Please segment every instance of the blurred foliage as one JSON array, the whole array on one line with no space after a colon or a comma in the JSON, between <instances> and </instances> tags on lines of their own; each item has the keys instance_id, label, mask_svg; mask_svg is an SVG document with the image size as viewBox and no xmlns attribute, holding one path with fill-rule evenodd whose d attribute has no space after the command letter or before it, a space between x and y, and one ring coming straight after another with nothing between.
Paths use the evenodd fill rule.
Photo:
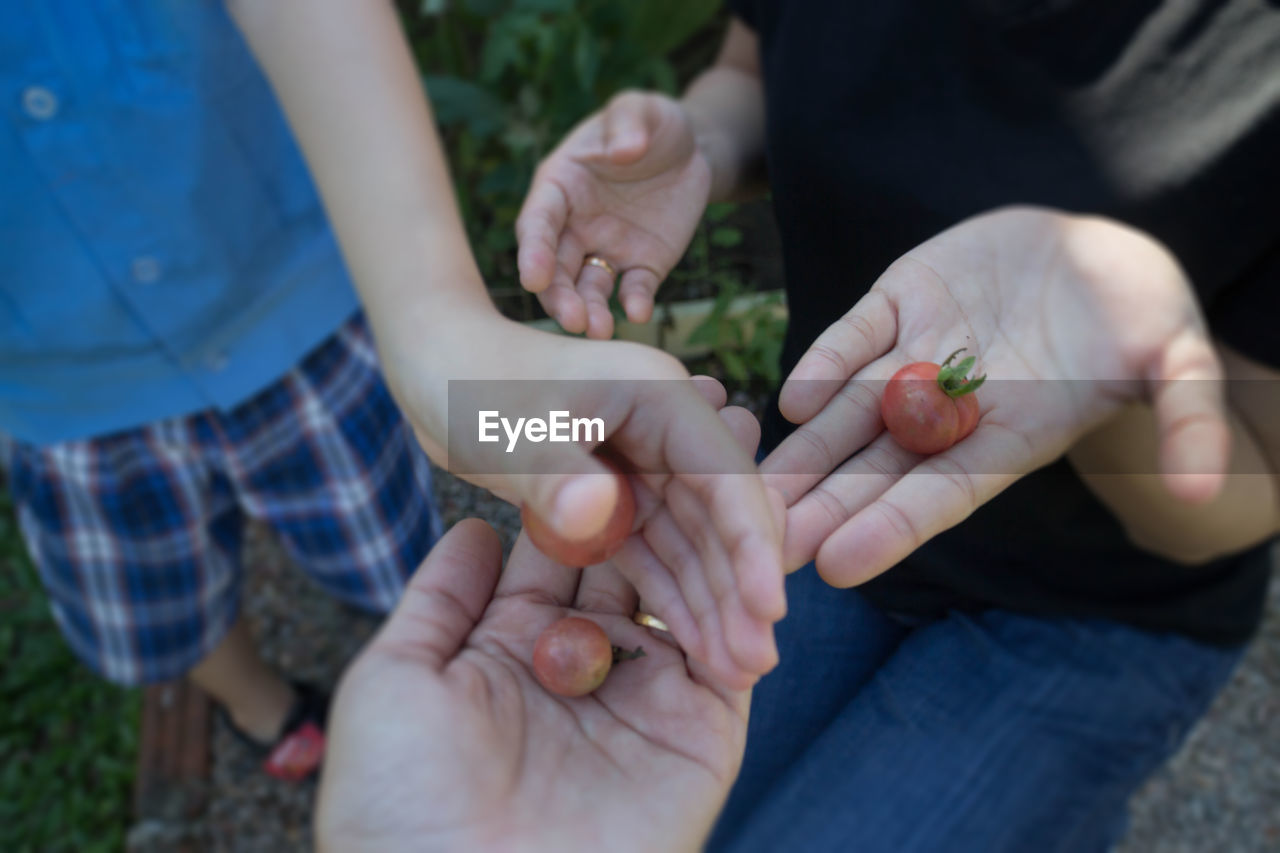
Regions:
<instances>
[{"instance_id":1,"label":"blurred foliage","mask_svg":"<svg viewBox=\"0 0 1280 853\"><path fill-rule=\"evenodd\" d=\"M519 287L516 273L514 223L536 165L578 122L602 106L614 94L626 88L655 89L673 94L713 61L728 17L720 0L398 0L403 20L448 149L458 200L480 268L496 301L509 314L525 320L537 316L536 301ZM743 228L734 223L735 205L714 205L695 235L685 258L658 293L660 323L662 303L675 298L715 296L716 308L699 333L719 361L723 378L741 384L776 383L784 323L769 306L759 306L740 316L729 311L735 297L751 289L743 282L752 275Z\"/></svg>"},{"instance_id":2,"label":"blurred foliage","mask_svg":"<svg viewBox=\"0 0 1280 853\"><path fill-rule=\"evenodd\" d=\"M102 851L122 849L131 811L130 801L137 757L140 692L118 688L102 681L75 659L53 622L45 595L18 533L9 498L0 483L0 660L5 661L0 668L0 851Z\"/></svg>"},{"instance_id":3,"label":"blurred foliage","mask_svg":"<svg viewBox=\"0 0 1280 853\"><path fill-rule=\"evenodd\" d=\"M399 0L403 19L448 148L458 199L481 270L497 294L516 286L514 222L536 165L575 124L604 104L612 94L627 88L655 89L673 93L692 76L712 62L725 18L718 0Z\"/></svg>"},{"instance_id":4,"label":"blurred foliage","mask_svg":"<svg viewBox=\"0 0 1280 853\"><path fill-rule=\"evenodd\" d=\"M750 390L773 387L780 379L779 362L787 324L777 310L783 301L780 293L773 293L742 310L734 311L734 302L746 293L739 275L731 268L713 262L716 250L737 247L743 240L742 230L726 221L733 211L732 205L711 205L691 244L684 267L673 274L673 278L687 276L708 282L714 295L714 303L707 317L690 333L687 343L708 346L720 369L716 373L729 387Z\"/></svg>"}]
</instances>

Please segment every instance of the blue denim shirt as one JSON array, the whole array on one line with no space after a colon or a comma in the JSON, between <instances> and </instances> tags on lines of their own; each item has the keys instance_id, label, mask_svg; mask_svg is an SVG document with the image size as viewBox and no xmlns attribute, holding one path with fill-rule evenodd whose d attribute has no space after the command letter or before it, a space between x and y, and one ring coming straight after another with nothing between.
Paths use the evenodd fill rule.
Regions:
<instances>
[{"instance_id":1,"label":"blue denim shirt","mask_svg":"<svg viewBox=\"0 0 1280 853\"><path fill-rule=\"evenodd\" d=\"M273 94L220 1L206 0L0 0L0 264L0 432L41 444L95 435L212 407L230 408L277 379L356 310L356 300L310 177Z\"/></svg>"}]
</instances>

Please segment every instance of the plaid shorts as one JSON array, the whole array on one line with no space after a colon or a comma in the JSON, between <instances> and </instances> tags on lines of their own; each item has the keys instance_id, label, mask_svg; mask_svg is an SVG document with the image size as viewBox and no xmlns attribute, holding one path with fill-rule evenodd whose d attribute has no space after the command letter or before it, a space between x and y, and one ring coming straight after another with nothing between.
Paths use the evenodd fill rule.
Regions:
<instances>
[{"instance_id":1,"label":"plaid shorts","mask_svg":"<svg viewBox=\"0 0 1280 853\"><path fill-rule=\"evenodd\" d=\"M51 599L53 614L73 650L92 668L114 682L129 684L167 680L183 675L217 645L238 617L242 577L240 557L245 516L265 521L276 532L290 555L324 590L361 609L385 613L396 603L406 580L439 537L442 525L431 498L429 464L382 381L370 335L357 315L278 382L229 412L211 410L101 437L41 447L8 440L0 448L23 535Z\"/></svg>"}]
</instances>

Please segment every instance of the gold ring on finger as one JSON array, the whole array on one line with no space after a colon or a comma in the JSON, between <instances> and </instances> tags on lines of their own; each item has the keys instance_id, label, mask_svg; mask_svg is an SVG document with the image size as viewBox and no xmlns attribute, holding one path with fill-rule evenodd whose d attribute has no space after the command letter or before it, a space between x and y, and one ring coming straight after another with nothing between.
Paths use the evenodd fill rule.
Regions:
<instances>
[{"instance_id":1,"label":"gold ring on finger","mask_svg":"<svg viewBox=\"0 0 1280 853\"><path fill-rule=\"evenodd\" d=\"M661 631L670 633L670 629L665 622L653 615L643 611L638 610L633 616L633 621L639 625Z\"/></svg>"},{"instance_id":2,"label":"gold ring on finger","mask_svg":"<svg viewBox=\"0 0 1280 853\"><path fill-rule=\"evenodd\" d=\"M606 271L612 278L617 278L618 274L616 270L608 261L601 257L596 255L587 255L584 262L589 265L598 267Z\"/></svg>"}]
</instances>

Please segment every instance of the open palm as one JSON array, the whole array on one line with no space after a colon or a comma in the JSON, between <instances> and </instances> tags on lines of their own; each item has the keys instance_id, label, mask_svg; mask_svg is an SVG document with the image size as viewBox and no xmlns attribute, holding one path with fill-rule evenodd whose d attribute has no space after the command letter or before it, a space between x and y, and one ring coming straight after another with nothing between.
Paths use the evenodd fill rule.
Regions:
<instances>
[{"instance_id":1,"label":"open palm","mask_svg":"<svg viewBox=\"0 0 1280 853\"><path fill-rule=\"evenodd\" d=\"M1210 498L1217 490L1227 461L1229 439L1218 381L1222 373L1190 286L1169 253L1150 238L1112 221L1013 207L971 219L922 244L894 264L854 308L819 337L788 378L781 395L782 413L802 426L761 465L768 482L785 494L789 506L784 560L793 568L815 557L825 579L841 586L862 582L897 563L930 537L956 524L1019 477L1054 460L1088 430L1131 401L1148 401L1154 406L1160 430L1160 464L1171 492L1190 501ZM982 418L973 434L945 452L924 458L901 449L883 429L878 406L886 379L913 361L936 361L962 346L989 378L978 394Z\"/></svg>"},{"instance_id":2,"label":"open palm","mask_svg":"<svg viewBox=\"0 0 1280 853\"><path fill-rule=\"evenodd\" d=\"M684 253L706 205L710 189L711 170L696 146L689 118L676 100L658 94L622 93L580 125L540 164L517 222L520 282L538 296L545 309L568 331L603 339L612 336L613 320L607 303L616 282L606 268L584 263L586 256L595 255L608 262L620 275L617 295L629 319L642 323L650 317L656 290Z\"/></svg>"},{"instance_id":3,"label":"open palm","mask_svg":"<svg viewBox=\"0 0 1280 853\"><path fill-rule=\"evenodd\" d=\"M607 564L582 572L552 563L521 538L500 578L501 549L495 533L480 521L460 523L438 545L411 584L399 609L344 679L336 705L317 822L321 841L334 849L574 849L602 845L610 849L694 849L706 835L739 768L744 743L748 693L725 690L658 635L631 622L636 593ZM599 691L570 700L547 693L534 678L531 665L534 642L545 627L569 613L588 617L602 626L616 646L644 649L645 656L617 664Z\"/></svg>"}]
</instances>

